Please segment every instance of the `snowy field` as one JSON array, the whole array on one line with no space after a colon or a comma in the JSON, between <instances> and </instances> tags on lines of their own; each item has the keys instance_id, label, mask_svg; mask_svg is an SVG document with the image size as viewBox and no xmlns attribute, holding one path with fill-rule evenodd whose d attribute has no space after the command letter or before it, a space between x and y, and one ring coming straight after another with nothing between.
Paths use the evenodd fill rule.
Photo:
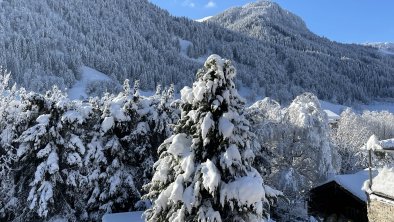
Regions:
<instances>
[{"instance_id":1,"label":"snowy field","mask_svg":"<svg viewBox=\"0 0 394 222\"><path fill-rule=\"evenodd\" d=\"M74 84L68 91L68 95L70 99L84 99L89 98L87 94L86 89L89 83L97 81L112 81L109 76L92 68L85 66L81 67L81 79ZM386 111L394 113L394 102L384 102L376 101L366 105L364 104L352 106L351 108L356 112L361 113L366 110L371 111ZM336 104L322 100L320 100L321 108L324 110L332 111L327 113L340 115L345 109L350 107L344 105ZM255 101L263 99L262 96L254 95L251 89L247 87L239 87L239 94L247 100L247 106L252 105ZM196 60L187 56L187 48L193 44L190 41L179 39L180 45L180 53L186 58ZM154 91L148 90L140 90L140 95L145 96L150 96L154 94ZM176 89L177 93L175 94L175 98L180 98L179 89ZM205 59L203 58L198 58L197 60L202 61Z\"/></svg>"},{"instance_id":2,"label":"snowy field","mask_svg":"<svg viewBox=\"0 0 394 222\"><path fill-rule=\"evenodd\" d=\"M102 221L103 222L143 222L144 220L142 217L142 211L138 211L136 212L119 213L111 214L107 214L103 216Z\"/></svg>"},{"instance_id":3,"label":"snowy field","mask_svg":"<svg viewBox=\"0 0 394 222\"><path fill-rule=\"evenodd\" d=\"M81 67L81 79L74 84L68 91L68 97L71 99L84 99L88 98L88 96L86 90L89 83L96 81L112 81L109 76L94 69L86 66L82 66L84 67Z\"/></svg>"},{"instance_id":4,"label":"snowy field","mask_svg":"<svg viewBox=\"0 0 394 222\"><path fill-rule=\"evenodd\" d=\"M205 55L197 58L192 58L187 55L188 48L193 45L193 43L187 40L186 40L179 38L178 38L180 46L180 54L181 56L190 60L192 60L198 63L203 64L206 60L208 56L209 55Z\"/></svg>"}]
</instances>

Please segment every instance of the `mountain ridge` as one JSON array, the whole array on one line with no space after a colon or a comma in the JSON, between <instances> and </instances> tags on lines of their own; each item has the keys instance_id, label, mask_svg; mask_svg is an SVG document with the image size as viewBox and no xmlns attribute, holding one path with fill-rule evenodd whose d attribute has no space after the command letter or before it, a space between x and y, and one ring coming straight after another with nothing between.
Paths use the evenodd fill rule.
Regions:
<instances>
[{"instance_id":1,"label":"mountain ridge","mask_svg":"<svg viewBox=\"0 0 394 222\"><path fill-rule=\"evenodd\" d=\"M5 0L0 3L0 26L4 28L0 35L0 50L5 53L0 55L0 62L12 72L14 81L30 90L45 91L55 84L63 89L70 87L81 78L80 67L87 66L93 68L120 82L127 78L133 80L140 79L142 89L154 89L157 83L167 85L174 82L179 88L192 83L196 70L201 67L202 58L210 54L218 54L233 61L238 70L237 85L251 88L252 96L269 96L282 101L289 101L302 92L313 92L322 99L343 103L351 101L366 101L377 98L394 97L394 91L390 88L394 83L394 60L369 47L336 43L310 33L300 18L282 9L277 5L263 1L226 11L222 15L235 15L227 12L238 11L232 23L235 25L253 20L254 16L261 17L263 22L256 20L256 31L252 26L243 31L228 27L215 16L202 23L174 16L145 0L118 0L109 2L102 0L89 1L75 0L56 1L50 0ZM257 30L265 30L267 35L251 35L250 31L260 34ZM256 10L264 12L270 19L264 19ZM182 42L188 42L187 47L182 48ZM103 91L112 89L103 87Z\"/></svg>"}]
</instances>

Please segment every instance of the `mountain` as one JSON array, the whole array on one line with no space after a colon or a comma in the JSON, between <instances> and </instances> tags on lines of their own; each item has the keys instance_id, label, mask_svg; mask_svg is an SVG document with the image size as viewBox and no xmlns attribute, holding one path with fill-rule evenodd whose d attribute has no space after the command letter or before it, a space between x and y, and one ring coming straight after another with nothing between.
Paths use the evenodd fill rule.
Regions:
<instances>
[{"instance_id":1,"label":"mountain","mask_svg":"<svg viewBox=\"0 0 394 222\"><path fill-rule=\"evenodd\" d=\"M289 101L301 93L307 91L315 93L319 98L342 103L352 101L366 101L380 97L394 97L394 58L383 55L371 47L336 43L311 33L300 18L282 9L275 3L263 1L228 10L203 22L198 22L174 16L145 0L87 0L2 0L0 6L0 63L12 72L14 81L30 90L43 91L55 84L63 89L72 87L83 78L82 67L89 67L107 75L114 81L122 82L127 78L131 80L140 79L142 89L153 89L157 83L167 85L174 82L178 88L192 84L196 71L207 56L214 53L233 61L238 70L237 85L249 88L253 97L257 96L262 97L269 96L282 101ZM101 86L94 83L93 89L104 91L110 91L119 88L107 83Z\"/></svg>"},{"instance_id":2,"label":"mountain","mask_svg":"<svg viewBox=\"0 0 394 222\"><path fill-rule=\"evenodd\" d=\"M273 2L264 0L254 3L250 3L240 7L231 8L224 12L216 16L211 17L206 20L219 24L233 31L244 33L254 38L273 41L276 37L280 39L287 37L289 38L294 37L298 37L306 34L310 34L310 32L301 18L288 11L283 9L277 4Z\"/></svg>"},{"instance_id":3,"label":"mountain","mask_svg":"<svg viewBox=\"0 0 394 222\"><path fill-rule=\"evenodd\" d=\"M209 23L214 23L238 33L242 33L253 38L274 44L277 51L276 55L285 54L278 58L287 71L288 77L295 83L321 96L332 89L331 94L335 100L344 93L353 95L356 100L365 100L364 94L372 95L379 97L391 97L393 90L387 83L391 81L392 75L391 73L394 67L392 58L386 58L374 49L354 44L343 44L326 39L311 32L306 26L302 19L288 11L284 10L277 4L270 1L261 0L255 3L251 3L241 7L235 7L209 19ZM344 96L337 101L343 102ZM378 84L382 90L376 89ZM338 89L344 87L348 89Z\"/></svg>"}]
</instances>

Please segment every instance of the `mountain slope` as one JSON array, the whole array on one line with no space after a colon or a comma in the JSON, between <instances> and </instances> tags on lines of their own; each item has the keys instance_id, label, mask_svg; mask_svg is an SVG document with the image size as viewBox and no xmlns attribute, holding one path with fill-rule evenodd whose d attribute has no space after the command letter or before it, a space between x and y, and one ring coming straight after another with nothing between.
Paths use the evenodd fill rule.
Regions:
<instances>
[{"instance_id":1,"label":"mountain slope","mask_svg":"<svg viewBox=\"0 0 394 222\"><path fill-rule=\"evenodd\" d=\"M384 42L377 42L373 43L367 43L364 45L369 46L376 48L381 52L387 55L394 55L394 43Z\"/></svg>"},{"instance_id":2,"label":"mountain slope","mask_svg":"<svg viewBox=\"0 0 394 222\"><path fill-rule=\"evenodd\" d=\"M332 100L341 102L345 102L342 93L349 95L357 100L365 100L367 94L373 97L392 97L393 89L390 85L392 81L394 64L392 58L386 58L373 49L354 44L341 44L316 35L308 30L304 22L297 16L283 9L278 5L270 1L262 0L255 3L251 3L241 7L235 7L209 19L208 22L216 24L233 31L274 45L278 62L285 67L289 80L297 85L317 93L320 97L331 90Z\"/></svg>"},{"instance_id":3,"label":"mountain slope","mask_svg":"<svg viewBox=\"0 0 394 222\"><path fill-rule=\"evenodd\" d=\"M0 63L9 69L17 83L32 90L43 91L56 84L63 88L69 88L82 77L79 71L84 66L90 67L109 76L114 80L121 82L126 78L131 80L140 79L142 88L153 89L157 83L166 84L175 83L178 88L191 84L196 71L207 56L213 52L233 61L238 70L238 85L250 87L253 95L267 96L286 101L305 91L316 93L321 99L343 102L357 100L365 101L376 97L394 97L394 91L391 87L394 83L394 59L380 54L375 49L356 45L339 44L317 36L309 32L302 20L274 4L270 5L263 1L238 8L231 9L202 23L183 18L173 17L163 10L145 0L117 0L113 1L97 0L92 1L76 0L2 0L0 6ZM102 91L114 90L103 86Z\"/></svg>"}]
</instances>

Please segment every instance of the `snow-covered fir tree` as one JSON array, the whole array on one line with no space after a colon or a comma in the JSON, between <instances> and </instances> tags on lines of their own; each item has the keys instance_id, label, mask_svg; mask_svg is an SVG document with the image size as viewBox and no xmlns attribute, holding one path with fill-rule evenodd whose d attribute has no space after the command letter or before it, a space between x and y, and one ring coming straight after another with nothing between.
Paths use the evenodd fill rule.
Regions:
<instances>
[{"instance_id":1,"label":"snow-covered fir tree","mask_svg":"<svg viewBox=\"0 0 394 222\"><path fill-rule=\"evenodd\" d=\"M60 162L59 160L63 150L60 147L64 145L64 140L60 134L61 124L58 124L63 110L59 108L62 104L56 103L65 96L55 87L44 96L32 93L28 98L31 108L29 119L33 122L33 126L24 131L17 140L17 159L15 165L17 168L15 174L15 183L18 190L16 196L20 205L29 207L16 207L19 212L19 217L26 221L35 220L40 217L44 218L50 215L56 214L60 214L68 209L58 203L64 203L58 192L60 192L63 181L61 177L59 169ZM56 200L58 204L54 204Z\"/></svg>"},{"instance_id":2,"label":"snow-covered fir tree","mask_svg":"<svg viewBox=\"0 0 394 222\"><path fill-rule=\"evenodd\" d=\"M193 84L193 88L186 87L181 91L182 103L181 119L175 127L173 136L165 140L159 148L160 158L155 164L155 172L151 182L145 186L150 192L144 197L153 200L153 207L145 212L147 221L261 221L269 216L270 199L281 193L264 185L264 181L256 169L252 167L254 156L254 134L250 132L249 125L243 114L244 101L238 94L233 81L236 71L229 61L223 59L216 55L212 55L206 61L203 69L198 70L197 81Z\"/></svg>"},{"instance_id":3,"label":"snow-covered fir tree","mask_svg":"<svg viewBox=\"0 0 394 222\"><path fill-rule=\"evenodd\" d=\"M66 218L71 221L99 221L104 213L134 210L136 204L140 199L141 186L152 177L152 165L157 160L156 149L172 131L168 128L178 119L173 104L173 90L166 90L158 96L142 97L138 95L138 82L135 90L131 89L126 80L124 91L115 96L108 94L102 98L92 98L88 101L71 101L55 87L44 95L33 93L27 93L22 89L4 87L4 96L0 97L2 114L0 120L1 133L0 160L0 198L0 220L13 221L25 221L52 220L58 218ZM140 204L141 209L146 206ZM7 76L3 81L7 82Z\"/></svg>"}]
</instances>

